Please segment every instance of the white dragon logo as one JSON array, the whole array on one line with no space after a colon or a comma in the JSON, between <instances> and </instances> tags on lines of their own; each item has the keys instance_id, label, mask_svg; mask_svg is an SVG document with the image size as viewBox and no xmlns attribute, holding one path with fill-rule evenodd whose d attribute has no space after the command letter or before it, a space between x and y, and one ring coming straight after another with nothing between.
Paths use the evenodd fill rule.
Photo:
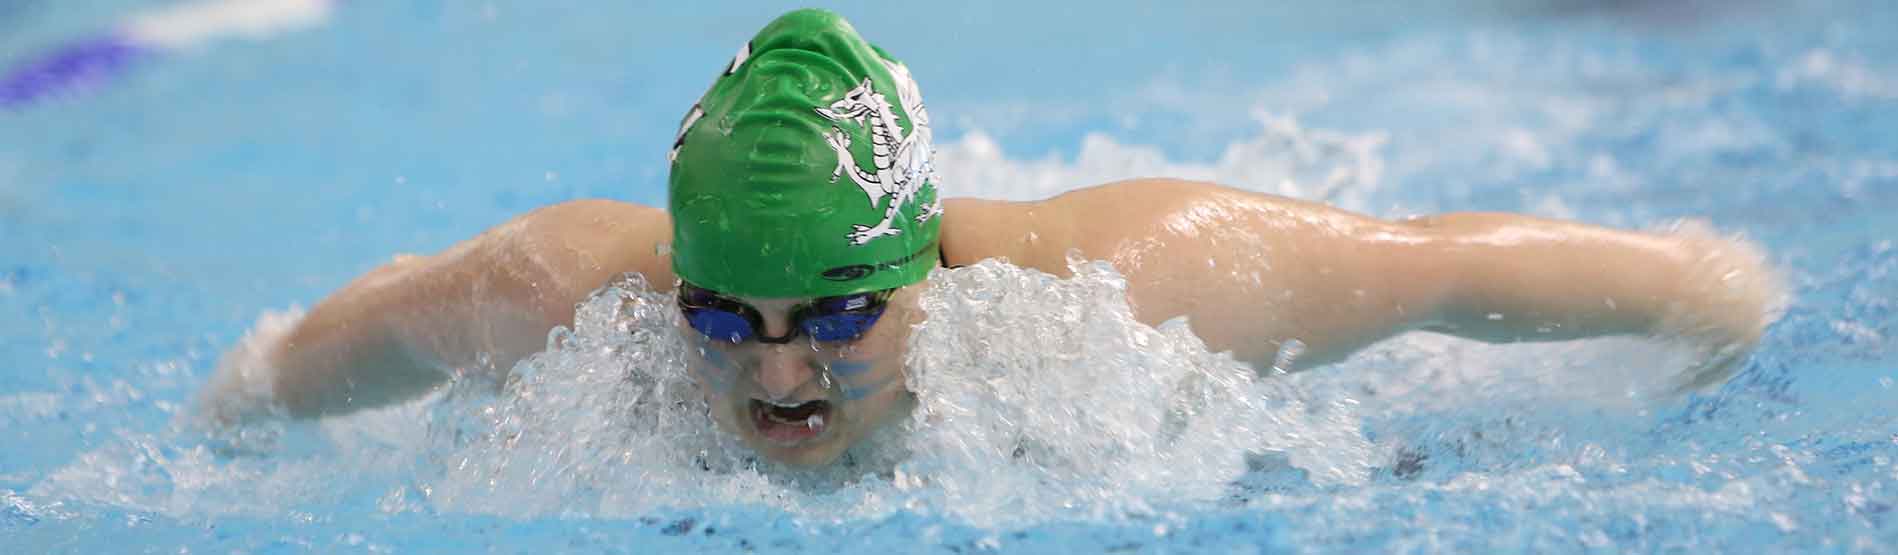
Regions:
<instances>
[{"instance_id":1,"label":"white dragon logo","mask_svg":"<svg viewBox=\"0 0 1898 555\"><path fill-rule=\"evenodd\" d=\"M926 184L934 181L932 160L933 149L928 117L918 88L904 65L885 60L884 64L890 71L895 81L900 102L912 125L910 133L904 134L892 106L884 95L874 90L869 78L827 107L814 108L817 113L834 122L849 121L867 129L871 135L874 171L865 171L856 164L850 149L850 136L836 124L825 140L838 154L838 163L832 177L832 182L847 173L866 195L873 209L887 198L888 202L882 221L874 225L853 225L854 231L847 235L851 245L863 245L876 238L901 234L892 225L902 206L914 203L917 195ZM942 213L940 198L923 207L915 219L919 224Z\"/></svg>"}]
</instances>

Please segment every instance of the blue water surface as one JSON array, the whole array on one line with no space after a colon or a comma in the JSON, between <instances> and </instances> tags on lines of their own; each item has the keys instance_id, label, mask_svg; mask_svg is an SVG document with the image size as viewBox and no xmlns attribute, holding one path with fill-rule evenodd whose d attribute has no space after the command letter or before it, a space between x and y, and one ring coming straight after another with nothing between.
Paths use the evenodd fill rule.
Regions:
<instances>
[{"instance_id":1,"label":"blue water surface","mask_svg":"<svg viewBox=\"0 0 1898 555\"><path fill-rule=\"evenodd\" d=\"M542 204L593 197L662 205L666 150L681 114L739 43L791 4L347 2L317 28L154 54L104 84L0 112L0 542L8 553L233 552L1182 552L1891 552L1898 538L1898 101L1898 6L1888 2L1471 2L1358 2L1343 7L990 2L834 4L867 36L908 62L927 95L945 157L948 194L1021 198L1147 173L1187 174L1277 193L1281 176L1309 183L1348 169L1347 193L1325 199L1385 217L1461 209L1515 211L1641 229L1692 217L1761 245L1786 276L1793 300L1743 371L1718 390L1643 404L1560 402L1478 389L1441 404L1425 399L1444 378L1544 372L1543 359L1573 356L1576 373L1615 374L1614 344L1513 351L1414 337L1298 379L1359 404L1357 431L1375 448L1374 471L1357 482L1322 481L1265 456L1219 500L1153 498L1149 509L1011 522L924 504L858 517L736 502L613 514L587 506L509 515L430 499L433 480L457 467L443 452L374 445L285 447L282 453L228 454L176 424L219 360L267 312L310 303L399 252L433 252ZM127 15L171 2L0 2L0 71L118 25ZM251 480L278 487L311 476L280 500L204 484ZM365 479L322 464L382 465L375 452L402 461ZM1232 155L1290 160L1284 166L1248 167Z\"/></svg>"}]
</instances>

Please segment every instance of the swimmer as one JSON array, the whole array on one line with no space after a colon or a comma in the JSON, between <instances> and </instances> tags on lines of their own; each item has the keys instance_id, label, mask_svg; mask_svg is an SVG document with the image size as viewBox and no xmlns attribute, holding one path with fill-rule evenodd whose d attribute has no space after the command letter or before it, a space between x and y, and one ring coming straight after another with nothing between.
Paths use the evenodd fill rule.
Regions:
<instances>
[{"instance_id":1,"label":"swimmer","mask_svg":"<svg viewBox=\"0 0 1898 555\"><path fill-rule=\"evenodd\" d=\"M1682 388L1719 384L1751 351L1774 312L1779 290L1760 254L1745 244L1696 229L1637 233L1512 214L1456 213L1389 221L1308 202L1176 179L1138 179L1095 186L1028 203L940 197L925 106L908 69L830 12L803 9L778 18L744 45L683 119L671 148L667 210L605 200L572 201L534 210L432 256L401 256L326 297L282 337L233 350L204 390L199 406L210 421L224 426L268 415L315 418L416 399L461 372L503 377L516 362L543 349L550 328L572 325L577 304L616 277L632 272L676 298L682 337L696 345L688 362L718 426L769 459L797 465L823 465L877 429L904 418L916 403L904 380L907 338L926 317L916 301L932 270L991 259L1066 277L1070 253L1110 263L1127 279L1126 293L1138 319L1151 326L1180 316L1208 346L1271 373L1282 345L1303 345L1289 371L1331 364L1372 343L1418 329L1488 342L1549 341L1622 334L1661 336L1704 348L1706 355Z\"/></svg>"}]
</instances>

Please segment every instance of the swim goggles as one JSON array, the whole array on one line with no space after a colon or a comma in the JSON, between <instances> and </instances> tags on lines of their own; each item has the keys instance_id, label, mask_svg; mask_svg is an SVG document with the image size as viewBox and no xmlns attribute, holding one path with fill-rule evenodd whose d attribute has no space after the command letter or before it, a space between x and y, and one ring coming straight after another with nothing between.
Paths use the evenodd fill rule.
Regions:
<instances>
[{"instance_id":1,"label":"swim goggles","mask_svg":"<svg viewBox=\"0 0 1898 555\"><path fill-rule=\"evenodd\" d=\"M736 299L683 282L678 289L678 304L683 315L692 328L711 339L739 343L754 339L762 343L775 344L788 343L801 332L820 342L847 342L856 340L868 332L883 313L895 288L891 289L820 298L793 308L790 318L793 324L785 335L774 337L763 335L764 326L761 315L755 308Z\"/></svg>"}]
</instances>

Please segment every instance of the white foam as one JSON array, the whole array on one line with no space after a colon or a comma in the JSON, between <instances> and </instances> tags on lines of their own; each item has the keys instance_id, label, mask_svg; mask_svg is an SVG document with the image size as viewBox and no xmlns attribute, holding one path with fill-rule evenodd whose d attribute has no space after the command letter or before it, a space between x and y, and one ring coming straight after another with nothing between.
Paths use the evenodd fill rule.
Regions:
<instances>
[{"instance_id":1,"label":"white foam","mask_svg":"<svg viewBox=\"0 0 1898 555\"><path fill-rule=\"evenodd\" d=\"M1809 51L1779 71L1775 83L1784 89L1804 85L1816 85L1830 89L1846 97L1876 100L1889 100L1898 99L1898 77L1893 77L1890 71L1881 71L1871 66L1858 57L1847 54L1840 54L1828 49L1818 48Z\"/></svg>"},{"instance_id":2,"label":"white foam","mask_svg":"<svg viewBox=\"0 0 1898 555\"><path fill-rule=\"evenodd\" d=\"M1293 118L1254 109L1250 116L1258 125L1258 135L1228 144L1216 159L1205 163L1174 161L1157 146L1123 143L1105 134L1091 133L1083 138L1078 154L1071 161L1052 156L1038 160L1011 159L993 137L979 129L967 133L955 142L939 144L935 162L944 177L943 189L950 195L1013 200L1039 199L1074 189L1137 177L1169 177L1209 181L1245 189L1356 206L1382 182L1384 167L1379 152L1387 140L1381 132L1354 134L1304 128Z\"/></svg>"},{"instance_id":3,"label":"white foam","mask_svg":"<svg viewBox=\"0 0 1898 555\"><path fill-rule=\"evenodd\" d=\"M913 336L910 385L921 405L907 424L887 430L850 452L849 462L818 471L792 470L761 461L714 429L685 368L670 301L634 280L606 290L582 306L575 331L555 333L556 348L523 362L508 394L484 406L459 408L461 424L434 424L434 446L450 468L426 486L435 509L521 515L582 513L631 516L662 507L738 504L772 506L819 520L865 517L907 510L944 514L979 525L1151 514L1154 506L1217 501L1245 471L1247 453L1278 452L1318 484L1358 483L1369 477L1374 449L1360 434L1348 398L1312 403L1285 382L1257 379L1255 370L1207 350L1180 320L1156 329L1135 322L1125 299L1122 279L1104 264L1081 264L1076 277L1065 280L993 261L939 272L922 300L930 318Z\"/></svg>"},{"instance_id":4,"label":"white foam","mask_svg":"<svg viewBox=\"0 0 1898 555\"><path fill-rule=\"evenodd\" d=\"M1254 475L1258 455L1283 461L1276 478L1315 488L1362 485L1404 445L1365 438L1366 410L1392 415L1448 413L1487 443L1473 444L1472 457L1506 456L1557 431L1566 417L1606 409L1636 419L1673 380L1655 368L1687 367L1689 352L1665 344L1631 339L1497 347L1426 334L1401 338L1338 367L1273 379L1204 346L1179 319L1152 328L1135 320L1124 298L1124 279L1103 262L1074 262L1069 280L989 260L965 268L936 271L921 302L929 317L912 335L908 386L920 403L911 419L852 449L845 462L815 471L784 468L758 458L714 427L687 370L670 300L633 279L604 290L580 307L576 329L552 333L551 350L524 361L504 395L439 401L428 414L427 457L444 465L419 481L433 510L527 516L558 514L632 516L670 507L763 506L815 522L879 518L900 511L941 515L980 527L1005 528L1049 521L1169 517L1171 511L1220 503Z\"/></svg>"}]
</instances>

